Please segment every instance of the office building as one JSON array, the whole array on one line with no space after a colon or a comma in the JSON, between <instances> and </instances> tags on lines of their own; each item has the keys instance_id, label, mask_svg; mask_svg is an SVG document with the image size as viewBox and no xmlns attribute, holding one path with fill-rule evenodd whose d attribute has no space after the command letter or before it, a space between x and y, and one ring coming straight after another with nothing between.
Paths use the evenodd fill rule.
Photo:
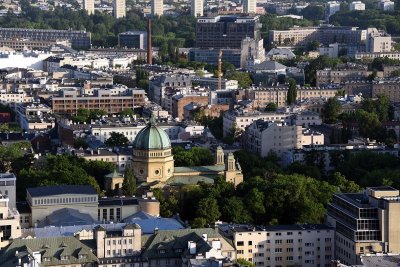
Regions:
<instances>
[{"instance_id":1,"label":"office building","mask_svg":"<svg viewBox=\"0 0 400 267\"><path fill-rule=\"evenodd\" d=\"M162 16L164 11L163 2L163 0L151 0L151 14L153 17L156 16Z\"/></svg>"},{"instance_id":2,"label":"office building","mask_svg":"<svg viewBox=\"0 0 400 267\"><path fill-rule=\"evenodd\" d=\"M292 266L315 267L317 266L324 267L331 267L331 262L334 258L334 229L324 224L308 224L267 226L263 227L242 225L227 225L223 224L219 226L220 233L233 240L233 243L236 249L236 257L245 259L251 262L256 266L269 266L274 267L283 266L287 267Z\"/></svg>"},{"instance_id":3,"label":"office building","mask_svg":"<svg viewBox=\"0 0 400 267\"><path fill-rule=\"evenodd\" d=\"M360 11L365 10L365 4L363 2L359 1L354 1L350 3L349 8L350 11L356 11L354 10Z\"/></svg>"},{"instance_id":4,"label":"office building","mask_svg":"<svg viewBox=\"0 0 400 267\"><path fill-rule=\"evenodd\" d=\"M363 193L343 193L335 194L331 202L328 206L328 211L326 219L328 224L336 228L335 244L336 258L345 264L352 265L361 264L360 255L372 253L400 253L400 240L397 235L400 231L400 224L397 222L400 215L400 199L399 190L393 188L388 186L374 187L367 188Z\"/></svg>"},{"instance_id":5,"label":"office building","mask_svg":"<svg viewBox=\"0 0 400 267\"><path fill-rule=\"evenodd\" d=\"M106 89L99 89L94 91L92 95L80 95L76 90L67 90L61 91L59 95L52 98L52 108L54 113L63 113L76 114L78 109L103 110L109 113L117 113L122 111L125 109L132 109L140 107L144 105L146 101L146 94L144 90L136 89L128 89L122 92L113 93L112 90Z\"/></svg>"},{"instance_id":6,"label":"office building","mask_svg":"<svg viewBox=\"0 0 400 267\"><path fill-rule=\"evenodd\" d=\"M204 0L191 0L191 12L192 16L197 17L202 17L203 15L204 4Z\"/></svg>"},{"instance_id":7,"label":"office building","mask_svg":"<svg viewBox=\"0 0 400 267\"><path fill-rule=\"evenodd\" d=\"M94 13L94 0L83 0L83 8L88 14L89 15L95 14Z\"/></svg>"},{"instance_id":8,"label":"office building","mask_svg":"<svg viewBox=\"0 0 400 267\"><path fill-rule=\"evenodd\" d=\"M8 40L17 42L16 45L22 40L29 42L45 43L50 45L56 42L65 41L70 42L72 48L89 49L91 46L91 36L90 32L83 31L65 30L36 29L18 28L0 28L0 40Z\"/></svg>"},{"instance_id":9,"label":"office building","mask_svg":"<svg viewBox=\"0 0 400 267\"><path fill-rule=\"evenodd\" d=\"M255 14L257 10L256 0L243 0L243 13L250 14Z\"/></svg>"},{"instance_id":10,"label":"office building","mask_svg":"<svg viewBox=\"0 0 400 267\"><path fill-rule=\"evenodd\" d=\"M218 17L206 18L198 18L196 25L196 40L195 44L196 48L209 48L218 49L222 48L240 49L242 46L242 41L248 37L253 39L260 40L260 35L261 25L259 21L259 16L253 17L225 16L216 16Z\"/></svg>"},{"instance_id":11,"label":"office building","mask_svg":"<svg viewBox=\"0 0 400 267\"><path fill-rule=\"evenodd\" d=\"M114 17L118 19L121 18L126 17L126 0L113 0L113 13Z\"/></svg>"},{"instance_id":12,"label":"office building","mask_svg":"<svg viewBox=\"0 0 400 267\"><path fill-rule=\"evenodd\" d=\"M219 16L211 18L198 18L196 25L196 38L195 47L190 52L190 58L195 61L206 62L210 64L217 64L220 50L222 51L222 62L230 62L238 68L246 68L248 61L257 62L261 62L265 60L265 51L263 45L263 40L260 34L261 25L259 21L259 16L251 17L250 16L242 17L234 15L228 15L224 16Z\"/></svg>"},{"instance_id":13,"label":"office building","mask_svg":"<svg viewBox=\"0 0 400 267\"><path fill-rule=\"evenodd\" d=\"M118 36L118 43L119 47L125 48L142 49L146 49L147 47L147 32L145 31L129 31L127 32L119 33Z\"/></svg>"}]
</instances>

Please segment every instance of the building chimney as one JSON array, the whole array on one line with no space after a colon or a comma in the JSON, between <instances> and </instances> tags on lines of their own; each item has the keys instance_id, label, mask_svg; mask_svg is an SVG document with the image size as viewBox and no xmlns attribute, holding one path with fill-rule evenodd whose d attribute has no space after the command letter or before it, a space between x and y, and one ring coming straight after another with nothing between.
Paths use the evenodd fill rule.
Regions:
<instances>
[{"instance_id":1,"label":"building chimney","mask_svg":"<svg viewBox=\"0 0 400 267\"><path fill-rule=\"evenodd\" d=\"M152 42L151 25L151 18L148 18L147 25L147 64L152 65Z\"/></svg>"}]
</instances>

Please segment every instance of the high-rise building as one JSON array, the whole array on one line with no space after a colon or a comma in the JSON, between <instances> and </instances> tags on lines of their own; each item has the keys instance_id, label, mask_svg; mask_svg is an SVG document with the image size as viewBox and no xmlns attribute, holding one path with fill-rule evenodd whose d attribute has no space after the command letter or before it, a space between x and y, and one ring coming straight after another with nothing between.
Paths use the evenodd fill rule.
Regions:
<instances>
[{"instance_id":1,"label":"high-rise building","mask_svg":"<svg viewBox=\"0 0 400 267\"><path fill-rule=\"evenodd\" d=\"M327 16L329 17L333 15L337 12L340 11L340 3L336 1L330 1L328 2L327 3Z\"/></svg>"},{"instance_id":2,"label":"high-rise building","mask_svg":"<svg viewBox=\"0 0 400 267\"><path fill-rule=\"evenodd\" d=\"M118 18L122 18L126 16L126 0L113 0L113 11L114 17L118 19Z\"/></svg>"},{"instance_id":3,"label":"high-rise building","mask_svg":"<svg viewBox=\"0 0 400 267\"><path fill-rule=\"evenodd\" d=\"M163 0L151 0L151 14L153 17L156 16L162 16L163 14Z\"/></svg>"},{"instance_id":4,"label":"high-rise building","mask_svg":"<svg viewBox=\"0 0 400 267\"><path fill-rule=\"evenodd\" d=\"M203 10L204 0L191 0L191 14L195 17L202 17L203 15Z\"/></svg>"},{"instance_id":5,"label":"high-rise building","mask_svg":"<svg viewBox=\"0 0 400 267\"><path fill-rule=\"evenodd\" d=\"M399 191L389 186L369 187L362 193L343 193L335 194L331 202L328 206L327 223L336 228L335 244L336 258L345 264L350 265L361 264L360 255L371 253L400 253L400 241L398 234L400 231L400 224L397 222L400 215L400 198Z\"/></svg>"},{"instance_id":6,"label":"high-rise building","mask_svg":"<svg viewBox=\"0 0 400 267\"><path fill-rule=\"evenodd\" d=\"M94 0L83 0L83 9L86 10L86 11L89 15L94 14Z\"/></svg>"},{"instance_id":7,"label":"high-rise building","mask_svg":"<svg viewBox=\"0 0 400 267\"><path fill-rule=\"evenodd\" d=\"M243 12L246 13L254 13L252 14L256 13L256 0L243 0Z\"/></svg>"}]
</instances>

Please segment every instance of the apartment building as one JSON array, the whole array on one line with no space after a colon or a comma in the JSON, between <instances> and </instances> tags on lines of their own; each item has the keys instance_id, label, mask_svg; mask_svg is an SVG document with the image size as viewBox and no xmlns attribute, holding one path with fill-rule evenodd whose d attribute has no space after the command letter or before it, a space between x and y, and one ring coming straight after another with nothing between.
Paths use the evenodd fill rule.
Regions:
<instances>
[{"instance_id":1,"label":"apartment building","mask_svg":"<svg viewBox=\"0 0 400 267\"><path fill-rule=\"evenodd\" d=\"M396 4L392 1L388 0L380 0L379 5L378 3L379 8L383 10L384 11L394 11L395 5Z\"/></svg>"},{"instance_id":2,"label":"apartment building","mask_svg":"<svg viewBox=\"0 0 400 267\"><path fill-rule=\"evenodd\" d=\"M256 87L250 88L245 90L245 98L249 100L253 101L253 106L259 108L263 108L269 103L275 103L279 107L285 107L287 104L287 94L289 87L285 86L272 86L268 87ZM306 87L297 88L297 99L322 98L328 98L333 97L337 94L338 88Z\"/></svg>"},{"instance_id":3,"label":"apartment building","mask_svg":"<svg viewBox=\"0 0 400 267\"><path fill-rule=\"evenodd\" d=\"M283 123L277 123L268 121L258 120L247 127L245 131L242 136L244 147L247 150L254 152L262 157L266 157L269 153L274 152L279 156L287 150L295 148L301 148L302 146L301 142L302 130L302 126L290 125L286 125Z\"/></svg>"},{"instance_id":4,"label":"apartment building","mask_svg":"<svg viewBox=\"0 0 400 267\"><path fill-rule=\"evenodd\" d=\"M244 132L247 126L251 125L254 121L260 120L286 123L289 125L297 125L307 127L314 125L321 125L322 121L319 115L316 113L308 111L298 112L300 113L292 112L260 112L256 111L254 112L250 112L246 110L236 110L232 111L224 112L223 121L223 135L226 136L230 133L234 125L239 131Z\"/></svg>"},{"instance_id":5,"label":"apartment building","mask_svg":"<svg viewBox=\"0 0 400 267\"><path fill-rule=\"evenodd\" d=\"M126 17L126 0L113 0L113 13L114 17L118 19L121 18Z\"/></svg>"},{"instance_id":6,"label":"apartment building","mask_svg":"<svg viewBox=\"0 0 400 267\"><path fill-rule=\"evenodd\" d=\"M365 10L365 4L363 2L359 1L354 1L350 3L349 8L350 11L357 11L355 10L361 11Z\"/></svg>"},{"instance_id":7,"label":"apartment building","mask_svg":"<svg viewBox=\"0 0 400 267\"><path fill-rule=\"evenodd\" d=\"M93 95L82 95L75 90L64 90L60 92L58 96L52 96L52 108L54 113L63 113L76 114L78 109L101 110L105 111L108 113L112 114L120 112L126 109L132 109L144 106L147 100L145 91L140 89L128 89L114 93L109 89L98 89L93 91Z\"/></svg>"},{"instance_id":8,"label":"apartment building","mask_svg":"<svg viewBox=\"0 0 400 267\"><path fill-rule=\"evenodd\" d=\"M256 0L244 0L243 3L243 12L249 14L256 14L257 9Z\"/></svg>"},{"instance_id":9,"label":"apartment building","mask_svg":"<svg viewBox=\"0 0 400 267\"><path fill-rule=\"evenodd\" d=\"M0 194L8 197L9 201L9 205L8 205L10 209L15 209L16 207L16 176L12 173L0 173Z\"/></svg>"},{"instance_id":10,"label":"apartment building","mask_svg":"<svg viewBox=\"0 0 400 267\"><path fill-rule=\"evenodd\" d=\"M18 211L15 207L15 199L13 203L10 202L10 198L4 194L0 194L0 249L3 248L9 244L10 240L21 237L20 215Z\"/></svg>"},{"instance_id":11,"label":"apartment building","mask_svg":"<svg viewBox=\"0 0 400 267\"><path fill-rule=\"evenodd\" d=\"M156 16L162 16L163 14L164 8L163 4L163 0L151 0L151 14L153 17Z\"/></svg>"},{"instance_id":12,"label":"apartment building","mask_svg":"<svg viewBox=\"0 0 400 267\"><path fill-rule=\"evenodd\" d=\"M271 30L269 34L271 42L278 45L304 46L313 41L318 41L322 44L326 46L332 43L344 43L353 46L357 46L364 47L366 38L366 30L360 30L356 27L335 26L329 25L323 25L318 27L294 27L287 30Z\"/></svg>"},{"instance_id":13,"label":"apartment building","mask_svg":"<svg viewBox=\"0 0 400 267\"><path fill-rule=\"evenodd\" d=\"M391 52L392 50L392 37L384 31L380 31L375 28L368 28L367 31L366 48L366 52L374 53Z\"/></svg>"},{"instance_id":14,"label":"apartment building","mask_svg":"<svg viewBox=\"0 0 400 267\"><path fill-rule=\"evenodd\" d=\"M335 194L331 202L328 206L328 211L326 219L327 223L336 228L335 243L336 258L345 264L352 265L361 264L360 255L371 253L400 253L400 242L398 235L400 228L398 221L400 210L400 199L399 190L386 186L380 187L368 187L364 192L358 193L343 193Z\"/></svg>"},{"instance_id":15,"label":"apartment building","mask_svg":"<svg viewBox=\"0 0 400 267\"><path fill-rule=\"evenodd\" d=\"M400 102L400 79L398 78L389 78L387 79L383 79L375 81L372 82L372 97L377 97L377 95L381 94L385 95L389 97L390 101L395 103Z\"/></svg>"},{"instance_id":16,"label":"apartment building","mask_svg":"<svg viewBox=\"0 0 400 267\"><path fill-rule=\"evenodd\" d=\"M83 5L83 9L89 14L87 15L91 15L94 14L95 9L94 8L94 0L83 0L82 5Z\"/></svg>"},{"instance_id":17,"label":"apartment building","mask_svg":"<svg viewBox=\"0 0 400 267\"><path fill-rule=\"evenodd\" d=\"M340 11L340 2L336 1L328 1L326 5L327 11L326 9L327 15L329 17Z\"/></svg>"},{"instance_id":18,"label":"apartment building","mask_svg":"<svg viewBox=\"0 0 400 267\"><path fill-rule=\"evenodd\" d=\"M306 145L319 145L324 144L324 135L320 133L304 129L301 125L289 125L282 123L273 122L269 121L257 120L247 127L242 137L244 148L257 154L263 157L267 157L271 152L275 153L279 156L291 149L299 149Z\"/></svg>"},{"instance_id":19,"label":"apartment building","mask_svg":"<svg viewBox=\"0 0 400 267\"><path fill-rule=\"evenodd\" d=\"M191 0L191 12L192 16L197 17L203 17L204 1L202 0Z\"/></svg>"},{"instance_id":20,"label":"apartment building","mask_svg":"<svg viewBox=\"0 0 400 267\"><path fill-rule=\"evenodd\" d=\"M400 60L400 52L393 51L391 52L359 52L355 53L355 59L360 60L371 60L371 61L376 58L384 58L386 57L390 59Z\"/></svg>"},{"instance_id":21,"label":"apartment building","mask_svg":"<svg viewBox=\"0 0 400 267\"><path fill-rule=\"evenodd\" d=\"M17 28L0 28L0 39L5 40L29 40L29 42L46 42L65 41L69 41L72 47L74 48L89 49L91 46L91 34L85 31L63 30L37 29Z\"/></svg>"},{"instance_id":22,"label":"apartment building","mask_svg":"<svg viewBox=\"0 0 400 267\"><path fill-rule=\"evenodd\" d=\"M222 225L218 227L222 234L232 239L237 252L237 258L242 258L252 262L255 266L286 267L292 266L315 267L331 267L331 262L334 258L334 228L321 224L300 224L298 225L283 225L260 227L256 227L244 225Z\"/></svg>"},{"instance_id":23,"label":"apartment building","mask_svg":"<svg viewBox=\"0 0 400 267\"><path fill-rule=\"evenodd\" d=\"M369 74L368 70L366 65L362 65L351 63L339 65L334 69L327 68L325 69L316 71L316 82L317 86L324 84L330 84L332 83L337 84L341 84L350 81L365 81Z\"/></svg>"}]
</instances>

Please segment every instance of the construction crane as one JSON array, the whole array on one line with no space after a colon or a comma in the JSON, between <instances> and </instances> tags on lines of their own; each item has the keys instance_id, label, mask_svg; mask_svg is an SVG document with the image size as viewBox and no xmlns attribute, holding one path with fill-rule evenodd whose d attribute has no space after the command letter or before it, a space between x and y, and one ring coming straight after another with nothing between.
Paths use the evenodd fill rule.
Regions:
<instances>
[{"instance_id":1,"label":"construction crane","mask_svg":"<svg viewBox=\"0 0 400 267\"><path fill-rule=\"evenodd\" d=\"M222 49L219 50L218 61L218 90L221 90L222 88Z\"/></svg>"}]
</instances>

